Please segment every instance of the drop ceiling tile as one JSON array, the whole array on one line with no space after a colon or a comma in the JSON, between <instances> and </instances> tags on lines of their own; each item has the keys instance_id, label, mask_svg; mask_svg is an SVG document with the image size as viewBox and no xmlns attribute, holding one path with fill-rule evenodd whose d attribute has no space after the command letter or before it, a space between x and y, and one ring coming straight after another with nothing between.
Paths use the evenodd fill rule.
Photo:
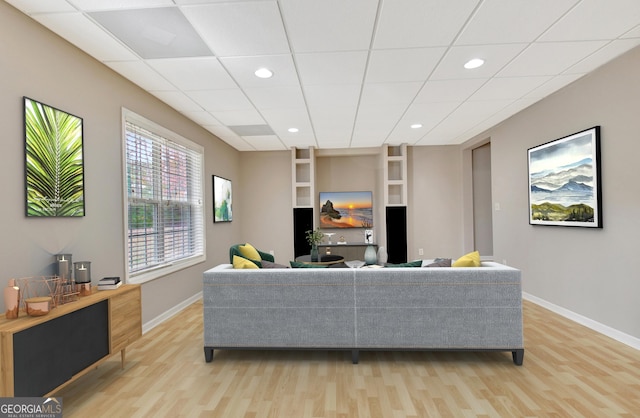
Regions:
<instances>
[{"instance_id":1,"label":"drop ceiling tile","mask_svg":"<svg viewBox=\"0 0 640 418\"><path fill-rule=\"evenodd\" d=\"M222 89L220 90L201 90L189 92L189 96L205 110L209 112L240 110L251 110L255 108L240 89Z\"/></svg>"},{"instance_id":2,"label":"drop ceiling tile","mask_svg":"<svg viewBox=\"0 0 640 418\"><path fill-rule=\"evenodd\" d=\"M605 41L584 41L580 42L570 42L536 43L531 45L527 49L504 68L499 74L500 77L513 77L547 75L555 75L563 72L573 65L596 51L608 43Z\"/></svg>"},{"instance_id":3,"label":"drop ceiling tile","mask_svg":"<svg viewBox=\"0 0 640 418\"><path fill-rule=\"evenodd\" d=\"M640 38L631 38L627 39L615 40L566 70L565 73L578 74L585 74L592 71L629 50L639 45L640 45Z\"/></svg>"},{"instance_id":4,"label":"drop ceiling tile","mask_svg":"<svg viewBox=\"0 0 640 418\"><path fill-rule=\"evenodd\" d=\"M218 57L231 56L282 54L290 53L288 43L278 8L277 2L233 2L231 3L220 3L180 7L183 12L192 23L197 31Z\"/></svg>"},{"instance_id":5,"label":"drop ceiling tile","mask_svg":"<svg viewBox=\"0 0 640 418\"><path fill-rule=\"evenodd\" d=\"M358 103L361 89L360 85L329 85L317 86L307 86L303 89L307 100L308 106L311 111L318 109L347 108L355 109Z\"/></svg>"},{"instance_id":6,"label":"drop ceiling tile","mask_svg":"<svg viewBox=\"0 0 640 418\"><path fill-rule=\"evenodd\" d=\"M417 140L436 126L457 108L461 105L461 102L445 102L441 103L428 103L418 104L414 103L405 113L389 136L388 141L403 142L413 142ZM417 123L423 124L422 128L412 130L411 125Z\"/></svg>"},{"instance_id":7,"label":"drop ceiling tile","mask_svg":"<svg viewBox=\"0 0 640 418\"><path fill-rule=\"evenodd\" d=\"M279 0L293 50L298 53L305 52L368 50L370 46L377 9L377 2L368 0L329 0L317 1Z\"/></svg>"},{"instance_id":8,"label":"drop ceiling tile","mask_svg":"<svg viewBox=\"0 0 640 418\"><path fill-rule=\"evenodd\" d=\"M454 46L450 49L434 71L430 80L452 80L474 78L488 78L493 76L509 62L527 47L527 44L507 44L503 45ZM480 58L486 61L481 67L469 70L464 68L464 64L474 58Z\"/></svg>"},{"instance_id":9,"label":"drop ceiling tile","mask_svg":"<svg viewBox=\"0 0 640 418\"><path fill-rule=\"evenodd\" d=\"M160 99L172 107L180 112L197 111L202 111L203 109L187 96L183 93L178 91L151 91L152 94Z\"/></svg>"},{"instance_id":10,"label":"drop ceiling tile","mask_svg":"<svg viewBox=\"0 0 640 418\"><path fill-rule=\"evenodd\" d=\"M175 3L179 5L187 5L200 4L221 3L228 2L231 0L174 0ZM253 1L275 1L273 0L250 0Z\"/></svg>"},{"instance_id":11,"label":"drop ceiling tile","mask_svg":"<svg viewBox=\"0 0 640 418\"><path fill-rule=\"evenodd\" d=\"M279 138L275 135L265 135L263 136L242 136L243 139L257 150L263 150L267 151L272 150L283 150L288 149Z\"/></svg>"},{"instance_id":12,"label":"drop ceiling tile","mask_svg":"<svg viewBox=\"0 0 640 418\"><path fill-rule=\"evenodd\" d=\"M157 90L174 90L175 86L169 82L150 67L142 61L111 61L104 63L108 66L126 78L148 91Z\"/></svg>"},{"instance_id":13,"label":"drop ceiling tile","mask_svg":"<svg viewBox=\"0 0 640 418\"><path fill-rule=\"evenodd\" d=\"M575 4L578 0L537 0L533 2L521 1L484 0L479 8L456 41L457 45L501 44L512 43L525 43L532 42Z\"/></svg>"},{"instance_id":14,"label":"drop ceiling tile","mask_svg":"<svg viewBox=\"0 0 640 418\"><path fill-rule=\"evenodd\" d=\"M89 16L142 58L147 59L172 58L202 56L212 56L212 53L178 8L172 7L159 7L161 8L112 10L91 12Z\"/></svg>"},{"instance_id":15,"label":"drop ceiling tile","mask_svg":"<svg viewBox=\"0 0 640 418\"><path fill-rule=\"evenodd\" d=\"M423 83L419 82L406 82L404 83L368 83L363 86L360 102L361 105L373 105L396 104L401 104L408 106L413 100L422 87Z\"/></svg>"},{"instance_id":16,"label":"drop ceiling tile","mask_svg":"<svg viewBox=\"0 0 640 418\"><path fill-rule=\"evenodd\" d=\"M300 86L282 86L280 87L246 88L244 90L247 96L254 106L262 110L268 109L289 108L296 108L305 109L306 105L302 93Z\"/></svg>"},{"instance_id":17,"label":"drop ceiling tile","mask_svg":"<svg viewBox=\"0 0 640 418\"><path fill-rule=\"evenodd\" d=\"M203 126L207 126L222 125L219 121L209 113L205 111L183 111L182 113L187 117L197 123Z\"/></svg>"},{"instance_id":18,"label":"drop ceiling tile","mask_svg":"<svg viewBox=\"0 0 640 418\"><path fill-rule=\"evenodd\" d=\"M284 108L280 109L275 109L261 110L262 115L266 121L272 128L276 134L282 137L296 137L306 135L313 135L313 129L307 112L299 108ZM295 133L288 132L288 128L297 128L299 131Z\"/></svg>"},{"instance_id":19,"label":"drop ceiling tile","mask_svg":"<svg viewBox=\"0 0 640 418\"><path fill-rule=\"evenodd\" d=\"M451 101L460 102L468 98L484 84L489 80L487 79L476 78L472 79L446 80L428 80L416 97L413 103L434 103Z\"/></svg>"},{"instance_id":20,"label":"drop ceiling tile","mask_svg":"<svg viewBox=\"0 0 640 418\"><path fill-rule=\"evenodd\" d=\"M583 74L562 74L564 75L559 75L535 89L526 95L525 98L534 98L541 99L555 92L572 83L583 76Z\"/></svg>"},{"instance_id":21,"label":"drop ceiling tile","mask_svg":"<svg viewBox=\"0 0 640 418\"><path fill-rule=\"evenodd\" d=\"M629 31L622 36L621 38L640 38L640 23L639 25Z\"/></svg>"},{"instance_id":22,"label":"drop ceiling tile","mask_svg":"<svg viewBox=\"0 0 640 418\"><path fill-rule=\"evenodd\" d=\"M252 109L248 109L244 110L219 111L211 112L214 117L226 126L243 125L256 125L265 124L265 121L257 111Z\"/></svg>"},{"instance_id":23,"label":"drop ceiling tile","mask_svg":"<svg viewBox=\"0 0 640 418\"><path fill-rule=\"evenodd\" d=\"M54 14L36 15L32 17L45 26L61 36L79 48L85 51L100 61L117 60L135 60L139 58L109 34L96 25L80 13L64 13L62 14Z\"/></svg>"},{"instance_id":24,"label":"drop ceiling tile","mask_svg":"<svg viewBox=\"0 0 640 418\"><path fill-rule=\"evenodd\" d=\"M480 0L460 0L453 2L449 0L434 0L430 1L418 0L405 0L401 1L383 1L378 23L378 27L374 42L374 49L443 46L448 46L454 39L477 5Z\"/></svg>"},{"instance_id":25,"label":"drop ceiling tile","mask_svg":"<svg viewBox=\"0 0 640 418\"><path fill-rule=\"evenodd\" d=\"M371 52L367 69L366 82L372 83L383 82L423 81L427 79L446 51L445 47L435 47L433 48L418 48L387 50L375 50Z\"/></svg>"},{"instance_id":26,"label":"drop ceiling tile","mask_svg":"<svg viewBox=\"0 0 640 418\"><path fill-rule=\"evenodd\" d=\"M296 54L295 59L300 76L300 80L303 85L338 84L360 84L363 80L367 57L367 51L357 51L355 52L315 53L311 54Z\"/></svg>"},{"instance_id":27,"label":"drop ceiling tile","mask_svg":"<svg viewBox=\"0 0 640 418\"><path fill-rule=\"evenodd\" d=\"M172 6L175 4L170 0L67 0L73 5L84 11L109 10L133 9L140 8L146 8L168 6Z\"/></svg>"},{"instance_id":28,"label":"drop ceiling tile","mask_svg":"<svg viewBox=\"0 0 640 418\"><path fill-rule=\"evenodd\" d=\"M538 40L543 42L552 41L600 40L617 38L636 26L640 20L640 2L636 0L615 0L615 7L612 7L612 2L599 0L583 0L544 34Z\"/></svg>"},{"instance_id":29,"label":"drop ceiling tile","mask_svg":"<svg viewBox=\"0 0 640 418\"><path fill-rule=\"evenodd\" d=\"M250 145L242 138L238 136L225 126L217 125L207 125L203 127L231 146L240 151L254 151L254 148Z\"/></svg>"},{"instance_id":30,"label":"drop ceiling tile","mask_svg":"<svg viewBox=\"0 0 640 418\"><path fill-rule=\"evenodd\" d=\"M285 55L268 55L248 57L224 57L219 59L222 64L237 83L243 88L262 87L295 86L299 85L297 73L290 53ZM261 68L267 68L273 72L273 77L266 79L259 78L255 75L255 71Z\"/></svg>"},{"instance_id":31,"label":"drop ceiling tile","mask_svg":"<svg viewBox=\"0 0 640 418\"><path fill-rule=\"evenodd\" d=\"M313 123L314 129L325 128L341 128L352 129L353 127L357 109L353 108L340 107L342 108L330 108L318 109L311 112L310 116Z\"/></svg>"},{"instance_id":32,"label":"drop ceiling tile","mask_svg":"<svg viewBox=\"0 0 640 418\"><path fill-rule=\"evenodd\" d=\"M231 88L237 87L236 83L232 79L221 65L216 58L210 57L201 57L199 58L187 58L152 60L147 60L148 64L177 87L182 90L188 91L193 90L209 90Z\"/></svg>"},{"instance_id":33,"label":"drop ceiling tile","mask_svg":"<svg viewBox=\"0 0 640 418\"><path fill-rule=\"evenodd\" d=\"M5 0L5 1L26 14L38 13L72 12L77 10L70 5L66 0L50 0L46 1L38 0Z\"/></svg>"},{"instance_id":34,"label":"drop ceiling tile","mask_svg":"<svg viewBox=\"0 0 640 418\"><path fill-rule=\"evenodd\" d=\"M470 101L485 100L518 99L550 80L552 76L538 76L536 77L516 77L492 78L469 98Z\"/></svg>"}]
</instances>

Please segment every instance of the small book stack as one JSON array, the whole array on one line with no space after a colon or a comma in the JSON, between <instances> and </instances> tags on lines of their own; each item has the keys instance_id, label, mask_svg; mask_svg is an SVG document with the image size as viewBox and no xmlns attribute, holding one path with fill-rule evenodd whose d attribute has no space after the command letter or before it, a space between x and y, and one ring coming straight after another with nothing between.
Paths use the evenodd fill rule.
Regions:
<instances>
[{"instance_id":1,"label":"small book stack","mask_svg":"<svg viewBox=\"0 0 640 418\"><path fill-rule=\"evenodd\" d=\"M122 283L119 277L106 277L98 281L98 290L112 290L116 289L122 285Z\"/></svg>"}]
</instances>

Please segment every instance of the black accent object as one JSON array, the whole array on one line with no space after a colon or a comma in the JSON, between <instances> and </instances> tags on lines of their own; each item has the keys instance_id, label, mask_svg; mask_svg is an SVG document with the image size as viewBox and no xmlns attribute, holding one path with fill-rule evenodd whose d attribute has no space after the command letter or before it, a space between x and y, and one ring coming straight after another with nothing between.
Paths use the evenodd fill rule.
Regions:
<instances>
[{"instance_id":1,"label":"black accent object","mask_svg":"<svg viewBox=\"0 0 640 418\"><path fill-rule=\"evenodd\" d=\"M13 340L14 366L14 397L31 397L42 396L67 381L76 374L109 354L109 334L108 301L105 300L16 333Z\"/></svg>"},{"instance_id":2,"label":"black accent object","mask_svg":"<svg viewBox=\"0 0 640 418\"><path fill-rule=\"evenodd\" d=\"M386 218L387 246L386 250L388 255L388 263L397 264L407 262L407 235L406 212L406 206L388 206L386 209Z\"/></svg>"},{"instance_id":3,"label":"black accent object","mask_svg":"<svg viewBox=\"0 0 640 418\"><path fill-rule=\"evenodd\" d=\"M524 354L524 349L519 349L512 351L513 363L519 366L522 366L523 362Z\"/></svg>"},{"instance_id":4,"label":"black accent object","mask_svg":"<svg viewBox=\"0 0 640 418\"><path fill-rule=\"evenodd\" d=\"M293 211L294 233L294 258L304 255L308 255L310 252L310 246L306 239L306 231L313 229L313 208L294 208Z\"/></svg>"}]
</instances>

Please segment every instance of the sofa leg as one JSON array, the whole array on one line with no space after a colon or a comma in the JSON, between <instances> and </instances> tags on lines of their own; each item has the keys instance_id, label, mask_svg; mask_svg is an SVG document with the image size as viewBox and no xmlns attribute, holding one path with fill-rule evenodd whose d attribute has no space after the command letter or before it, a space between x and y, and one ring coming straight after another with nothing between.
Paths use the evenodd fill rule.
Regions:
<instances>
[{"instance_id":1,"label":"sofa leg","mask_svg":"<svg viewBox=\"0 0 640 418\"><path fill-rule=\"evenodd\" d=\"M513 362L517 365L520 366L523 364L524 353L524 349L520 349L512 351Z\"/></svg>"},{"instance_id":2,"label":"sofa leg","mask_svg":"<svg viewBox=\"0 0 640 418\"><path fill-rule=\"evenodd\" d=\"M358 364L359 360L359 351L357 350L352 350L352 364Z\"/></svg>"},{"instance_id":3,"label":"sofa leg","mask_svg":"<svg viewBox=\"0 0 640 418\"><path fill-rule=\"evenodd\" d=\"M213 359L214 353L214 349L211 347L204 347L205 359L207 363L212 361Z\"/></svg>"}]
</instances>

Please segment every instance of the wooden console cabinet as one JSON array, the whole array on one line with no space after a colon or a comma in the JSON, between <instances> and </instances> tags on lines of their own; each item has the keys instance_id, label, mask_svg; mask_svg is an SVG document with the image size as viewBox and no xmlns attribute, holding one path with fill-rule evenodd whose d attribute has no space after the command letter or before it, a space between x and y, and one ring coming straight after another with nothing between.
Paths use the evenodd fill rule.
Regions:
<instances>
[{"instance_id":1,"label":"wooden console cabinet","mask_svg":"<svg viewBox=\"0 0 640 418\"><path fill-rule=\"evenodd\" d=\"M10 319L0 316L0 397L31 397L48 396L90 371L119 351L124 368L125 350L128 345L142 336L141 313L141 289L139 285L124 285L115 290L98 291L94 289L90 295L52 309L49 314L38 317L30 317L22 310L18 319Z\"/></svg>"}]
</instances>

